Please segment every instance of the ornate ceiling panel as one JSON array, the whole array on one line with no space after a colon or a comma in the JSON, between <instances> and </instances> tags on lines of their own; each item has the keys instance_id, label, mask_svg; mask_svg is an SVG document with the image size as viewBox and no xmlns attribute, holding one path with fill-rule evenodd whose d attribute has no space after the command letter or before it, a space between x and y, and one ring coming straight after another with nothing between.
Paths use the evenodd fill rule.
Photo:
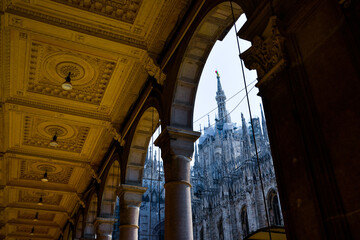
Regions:
<instances>
[{"instance_id":1,"label":"ornate ceiling panel","mask_svg":"<svg viewBox=\"0 0 360 240\"><path fill-rule=\"evenodd\" d=\"M79 53L62 48L57 47L44 43L32 41L29 57L28 84L27 90L31 92L64 98L99 105L103 97L116 65L116 62L105 59L92 55ZM62 90L61 86L68 74L70 74L73 87L71 91Z\"/></svg>"},{"instance_id":2,"label":"ornate ceiling panel","mask_svg":"<svg viewBox=\"0 0 360 240\"><path fill-rule=\"evenodd\" d=\"M52 205L59 206L63 196L60 194L45 192L37 192L24 190L20 190L19 193L19 197L18 201L21 203L28 203L32 204L39 205L40 198L42 200L43 205Z\"/></svg>"},{"instance_id":3,"label":"ornate ceiling panel","mask_svg":"<svg viewBox=\"0 0 360 240\"><path fill-rule=\"evenodd\" d=\"M52 164L46 164L46 163L33 160L25 161L27 160L21 160L20 167L20 179L27 180L31 180L40 182L43 177L45 172L47 173L47 178L49 183L53 183L68 184L72 173L74 168L70 166L64 166L57 164L56 165Z\"/></svg>"},{"instance_id":4,"label":"ornate ceiling panel","mask_svg":"<svg viewBox=\"0 0 360 240\"><path fill-rule=\"evenodd\" d=\"M24 145L40 147L71 152L80 153L85 142L90 129L91 128L77 125L71 125L63 123L53 121L45 119L40 117L34 116L24 116L24 134L23 143ZM50 143L55 135L57 136L57 146L51 146Z\"/></svg>"}]
</instances>

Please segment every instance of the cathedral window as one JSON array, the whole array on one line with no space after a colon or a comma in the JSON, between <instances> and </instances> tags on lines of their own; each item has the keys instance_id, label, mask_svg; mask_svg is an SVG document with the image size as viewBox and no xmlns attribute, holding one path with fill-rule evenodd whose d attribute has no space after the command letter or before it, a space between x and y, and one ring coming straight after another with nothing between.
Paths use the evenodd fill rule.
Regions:
<instances>
[{"instance_id":1,"label":"cathedral window","mask_svg":"<svg viewBox=\"0 0 360 240\"><path fill-rule=\"evenodd\" d=\"M273 190L272 190L269 195L268 199L270 222L273 225L278 225L276 226L282 225L281 213L280 208L278 197L275 191Z\"/></svg>"},{"instance_id":2,"label":"cathedral window","mask_svg":"<svg viewBox=\"0 0 360 240\"><path fill-rule=\"evenodd\" d=\"M223 221L221 217L217 225L219 236L219 240L224 240L224 236L223 225Z\"/></svg>"},{"instance_id":3,"label":"cathedral window","mask_svg":"<svg viewBox=\"0 0 360 240\"><path fill-rule=\"evenodd\" d=\"M248 219L247 210L246 206L244 206L241 211L241 222L243 234L244 238L245 237L249 234L249 226Z\"/></svg>"}]
</instances>

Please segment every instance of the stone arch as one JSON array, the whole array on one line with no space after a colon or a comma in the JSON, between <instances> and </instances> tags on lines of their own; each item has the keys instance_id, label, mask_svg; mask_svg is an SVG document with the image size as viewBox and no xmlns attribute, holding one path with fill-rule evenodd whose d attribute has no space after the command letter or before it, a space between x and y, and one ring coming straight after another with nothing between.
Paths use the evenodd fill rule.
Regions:
<instances>
[{"instance_id":1,"label":"stone arch","mask_svg":"<svg viewBox=\"0 0 360 240\"><path fill-rule=\"evenodd\" d=\"M82 238L83 226L83 214L80 214L77 221L75 232L75 239L79 239Z\"/></svg>"},{"instance_id":2,"label":"stone arch","mask_svg":"<svg viewBox=\"0 0 360 240\"><path fill-rule=\"evenodd\" d=\"M95 238L95 232L94 221L95 221L97 216L97 212L98 198L96 193L93 193L90 200L86 215L86 218L84 232L84 237L87 238Z\"/></svg>"},{"instance_id":3,"label":"stone arch","mask_svg":"<svg viewBox=\"0 0 360 240\"><path fill-rule=\"evenodd\" d=\"M103 188L99 213L99 217L104 218L113 218L115 214L115 210L117 195L117 190L120 185L121 176L121 172L120 165L119 161L118 161L115 156L110 163L111 163L110 167L108 167L105 180L103 186Z\"/></svg>"},{"instance_id":4,"label":"stone arch","mask_svg":"<svg viewBox=\"0 0 360 240\"><path fill-rule=\"evenodd\" d=\"M212 7L203 18L192 35L182 58L180 66L178 70L173 93L170 114L170 126L178 126L187 129L192 129L193 115L193 111L195 100L196 92L200 77L206 60L216 41L224 37L232 26L233 20L230 1L224 1ZM237 3L233 2L232 4L234 11L235 18L237 19L243 12L242 8Z\"/></svg>"},{"instance_id":5,"label":"stone arch","mask_svg":"<svg viewBox=\"0 0 360 240\"><path fill-rule=\"evenodd\" d=\"M123 180L125 184L140 186L142 185L143 172L147 151L148 145L151 137L159 125L159 112L157 108L151 106L149 107L143 109L145 109L136 125L136 128L132 131L131 142L127 147L128 155L128 159L126 167L126 174Z\"/></svg>"}]
</instances>

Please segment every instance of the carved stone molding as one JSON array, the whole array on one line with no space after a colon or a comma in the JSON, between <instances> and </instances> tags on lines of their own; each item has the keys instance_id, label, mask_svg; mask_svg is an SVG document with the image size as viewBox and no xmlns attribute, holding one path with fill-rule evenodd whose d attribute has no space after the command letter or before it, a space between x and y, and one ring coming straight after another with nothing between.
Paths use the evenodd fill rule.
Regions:
<instances>
[{"instance_id":1,"label":"carved stone molding","mask_svg":"<svg viewBox=\"0 0 360 240\"><path fill-rule=\"evenodd\" d=\"M92 35L97 37L109 39L116 42L122 43L141 49L146 50L146 45L144 41L133 37L126 36L126 33L120 32L113 32L115 31L98 27L94 25L90 26L91 25L82 24L78 22L72 21L68 19L56 17L52 15L43 13L19 6L10 3L8 7L7 5L7 10L18 15L28 16L33 19L44 22L76 31L80 31L86 34ZM22 21L20 18L17 18L9 24L16 26L21 27Z\"/></svg>"},{"instance_id":2,"label":"carved stone molding","mask_svg":"<svg viewBox=\"0 0 360 240\"><path fill-rule=\"evenodd\" d=\"M262 35L263 36L256 36L252 42L252 46L248 50L241 54L241 58L244 60L246 68L252 69L256 69L258 76L258 82L257 86L262 85L275 78L286 66L286 60L284 50L284 38L281 34L278 28L278 21L276 16L271 16L266 28Z\"/></svg>"},{"instance_id":3,"label":"carved stone molding","mask_svg":"<svg viewBox=\"0 0 360 240\"><path fill-rule=\"evenodd\" d=\"M162 72L162 69L157 65L156 65L154 61L150 56L146 55L146 56L143 62L142 63L143 67L145 68L149 75L155 78L160 85L164 85L163 84L166 78L166 74Z\"/></svg>"},{"instance_id":4,"label":"carved stone molding","mask_svg":"<svg viewBox=\"0 0 360 240\"><path fill-rule=\"evenodd\" d=\"M92 12L122 21L130 23L133 23L136 17L141 5L142 0L106 0L108 1L102 0L82 0L78 1L56 0L51 0L53 1L72 6L83 10Z\"/></svg>"},{"instance_id":5,"label":"carved stone molding","mask_svg":"<svg viewBox=\"0 0 360 240\"><path fill-rule=\"evenodd\" d=\"M86 169L90 172L91 176L98 182L96 183L101 183L101 180L95 170L90 165L86 165Z\"/></svg>"}]
</instances>

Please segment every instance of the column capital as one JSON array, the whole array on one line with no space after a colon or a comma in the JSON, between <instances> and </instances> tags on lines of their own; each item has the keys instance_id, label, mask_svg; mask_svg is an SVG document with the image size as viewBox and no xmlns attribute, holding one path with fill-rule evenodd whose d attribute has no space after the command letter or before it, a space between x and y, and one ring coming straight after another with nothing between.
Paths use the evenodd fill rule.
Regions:
<instances>
[{"instance_id":1,"label":"column capital","mask_svg":"<svg viewBox=\"0 0 360 240\"><path fill-rule=\"evenodd\" d=\"M111 235L113 231L113 228L114 224L117 220L114 218L105 218L99 217L95 219L94 225L96 229L97 239L104 240L109 240L111 239Z\"/></svg>"},{"instance_id":2,"label":"column capital","mask_svg":"<svg viewBox=\"0 0 360 240\"><path fill-rule=\"evenodd\" d=\"M100 225L105 224L109 224L113 225L117 220L116 218L109 218L97 217L95 221L94 222L94 226L97 227Z\"/></svg>"},{"instance_id":3,"label":"column capital","mask_svg":"<svg viewBox=\"0 0 360 240\"><path fill-rule=\"evenodd\" d=\"M161 133L155 141L155 145L161 148L163 157L165 160L167 155L181 155L190 158L194 150L194 142L200 137L201 133L189 130L178 128L171 126L167 126Z\"/></svg>"},{"instance_id":4,"label":"column capital","mask_svg":"<svg viewBox=\"0 0 360 240\"><path fill-rule=\"evenodd\" d=\"M247 50L241 54L241 57L244 61L246 67L251 70L256 68L258 76L258 82L256 86L260 88L262 86L266 85L278 76L286 67L288 62L286 57L284 44L285 40L284 35L280 32L279 25L279 19L275 16L271 16L265 29L263 33L254 37L252 41L252 46Z\"/></svg>"},{"instance_id":5,"label":"column capital","mask_svg":"<svg viewBox=\"0 0 360 240\"><path fill-rule=\"evenodd\" d=\"M123 205L133 205L139 207L142 201L142 195L146 192L147 188L139 186L123 184L119 187L117 193L120 199L120 204Z\"/></svg>"}]
</instances>

